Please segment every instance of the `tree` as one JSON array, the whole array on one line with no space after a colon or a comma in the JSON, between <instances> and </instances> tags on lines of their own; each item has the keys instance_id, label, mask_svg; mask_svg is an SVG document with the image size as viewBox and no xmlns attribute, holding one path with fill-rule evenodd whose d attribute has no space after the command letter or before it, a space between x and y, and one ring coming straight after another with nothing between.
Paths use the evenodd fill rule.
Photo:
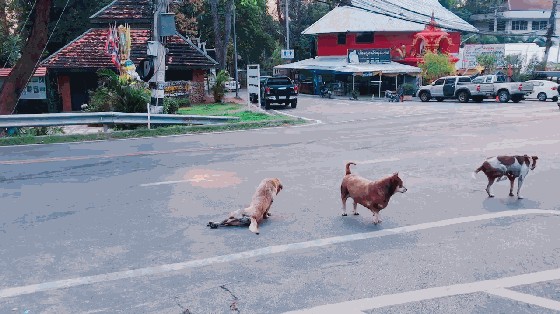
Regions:
<instances>
[{"instance_id":1,"label":"tree","mask_svg":"<svg viewBox=\"0 0 560 314\"><path fill-rule=\"evenodd\" d=\"M190 37L198 37L199 33L199 25L197 17L204 13L204 0L189 0L187 1L176 2L171 5L171 11L176 14L176 22L178 30L183 34Z\"/></svg>"},{"instance_id":2,"label":"tree","mask_svg":"<svg viewBox=\"0 0 560 314\"><path fill-rule=\"evenodd\" d=\"M446 54L438 54L428 51L424 56L424 61L418 65L422 70L422 75L427 81L432 81L442 76L445 76L451 74L456 70L454 66L449 59L449 56Z\"/></svg>"},{"instance_id":3,"label":"tree","mask_svg":"<svg viewBox=\"0 0 560 314\"><path fill-rule=\"evenodd\" d=\"M497 58L494 54L484 53L480 55L476 56L477 63L481 66L485 68L485 72L488 73L494 73L497 67Z\"/></svg>"},{"instance_id":4,"label":"tree","mask_svg":"<svg viewBox=\"0 0 560 314\"><path fill-rule=\"evenodd\" d=\"M226 60L227 50L231 35L232 21L232 15L234 0L209 0L212 22L214 33L214 40L216 52L216 58L220 69L224 69L226 65ZM223 4L220 7L219 4Z\"/></svg>"},{"instance_id":5,"label":"tree","mask_svg":"<svg viewBox=\"0 0 560 314\"><path fill-rule=\"evenodd\" d=\"M35 66L38 62L45 47L48 39L48 32L47 34L51 5L53 0L37 0L33 12L34 16L34 20L31 27L31 32L23 49L20 58L14 67L11 73L6 79L0 92L0 114L12 114L16 105L20 94L35 70Z\"/></svg>"}]
</instances>

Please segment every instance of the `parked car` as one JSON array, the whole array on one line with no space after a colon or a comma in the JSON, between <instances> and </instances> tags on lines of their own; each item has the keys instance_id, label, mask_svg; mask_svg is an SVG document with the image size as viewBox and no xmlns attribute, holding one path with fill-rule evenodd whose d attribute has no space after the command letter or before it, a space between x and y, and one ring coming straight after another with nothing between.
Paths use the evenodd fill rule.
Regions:
<instances>
[{"instance_id":1,"label":"parked car","mask_svg":"<svg viewBox=\"0 0 560 314\"><path fill-rule=\"evenodd\" d=\"M291 105L292 109L297 107L298 86L292 82L290 78L286 76L273 76L265 79L261 84L261 105L265 105L265 109L270 109L270 105L273 103L282 103L286 106Z\"/></svg>"},{"instance_id":2,"label":"parked car","mask_svg":"<svg viewBox=\"0 0 560 314\"><path fill-rule=\"evenodd\" d=\"M468 102L472 96L476 97L481 96L477 94L478 92L475 86L471 82L470 76L446 76L438 79L431 84L426 86L423 86L417 91L417 95L422 102L426 102L433 98L440 102L446 99L457 99L461 102ZM481 101L484 98L479 97Z\"/></svg>"},{"instance_id":3,"label":"parked car","mask_svg":"<svg viewBox=\"0 0 560 314\"><path fill-rule=\"evenodd\" d=\"M527 99L537 99L540 101L552 100L552 101L557 103L559 94L558 84L554 82L546 80L529 80L528 82L533 83L534 87L533 92L526 96Z\"/></svg>"},{"instance_id":4,"label":"parked car","mask_svg":"<svg viewBox=\"0 0 560 314\"><path fill-rule=\"evenodd\" d=\"M486 97L495 98L497 97L500 102L505 103L511 100L516 103L526 98L526 96L533 92L534 86L532 82L507 82L505 75L483 75L471 80L475 84L480 84L480 90Z\"/></svg>"},{"instance_id":5,"label":"parked car","mask_svg":"<svg viewBox=\"0 0 560 314\"><path fill-rule=\"evenodd\" d=\"M505 77L501 75L487 75L477 77L472 80L466 76L450 76L441 78L435 81L430 85L421 87L417 92L417 96L424 102L434 98L438 101L442 101L445 99L457 99L461 102L468 102L470 98L477 102L481 102L486 98L494 98L498 97L499 101L504 103L509 101L518 102L533 91L533 84L529 82L506 82Z\"/></svg>"},{"instance_id":6,"label":"parked car","mask_svg":"<svg viewBox=\"0 0 560 314\"><path fill-rule=\"evenodd\" d=\"M255 93L250 93L249 95L251 103L258 103L258 95ZM264 81L266 81L266 79L272 77L270 76L260 76L260 85L262 86Z\"/></svg>"},{"instance_id":7,"label":"parked car","mask_svg":"<svg viewBox=\"0 0 560 314\"><path fill-rule=\"evenodd\" d=\"M230 91L234 91L238 88L240 88L240 85L238 81L236 86L236 84L235 79L231 79L224 83L224 85L226 90L232 92Z\"/></svg>"}]
</instances>

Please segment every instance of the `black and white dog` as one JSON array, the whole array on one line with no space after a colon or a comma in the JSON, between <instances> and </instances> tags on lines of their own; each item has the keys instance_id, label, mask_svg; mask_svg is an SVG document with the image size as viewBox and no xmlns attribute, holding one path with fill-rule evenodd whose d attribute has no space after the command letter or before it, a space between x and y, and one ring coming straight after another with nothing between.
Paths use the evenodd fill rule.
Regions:
<instances>
[{"instance_id":1,"label":"black and white dog","mask_svg":"<svg viewBox=\"0 0 560 314\"><path fill-rule=\"evenodd\" d=\"M518 184L517 195L519 200L523 198L520 194L520 190L524 181L530 170L534 170L536 166L537 156L533 156L529 157L528 155L520 156L498 156L489 158L478 168L473 173L473 179L477 173L482 170L486 175L488 179L488 184L486 190L489 197L494 197L491 191L491 187L496 180L500 181L506 179L506 178L510 180L510 191L509 196L514 196L513 189L515 179L518 178Z\"/></svg>"}]
</instances>

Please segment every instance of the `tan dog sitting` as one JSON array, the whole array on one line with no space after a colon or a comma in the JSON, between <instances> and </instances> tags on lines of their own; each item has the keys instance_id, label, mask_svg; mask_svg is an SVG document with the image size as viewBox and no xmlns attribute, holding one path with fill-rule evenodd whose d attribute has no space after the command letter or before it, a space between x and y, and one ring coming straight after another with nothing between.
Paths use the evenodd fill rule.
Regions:
<instances>
[{"instance_id":1,"label":"tan dog sitting","mask_svg":"<svg viewBox=\"0 0 560 314\"><path fill-rule=\"evenodd\" d=\"M269 178L267 179L263 179L253 195L250 205L246 208L234 211L229 214L228 218L219 223L215 222L209 222L207 226L213 229L215 229L221 226L249 226L249 230L255 234L259 234L258 224L264 219L267 219L270 215L269 211L272 204L274 196L278 194L283 188L283 187L279 179L275 178Z\"/></svg>"},{"instance_id":2,"label":"tan dog sitting","mask_svg":"<svg viewBox=\"0 0 560 314\"><path fill-rule=\"evenodd\" d=\"M374 214L374 224L382 222L379 212L387 206L391 197L397 192L403 193L407 191L397 173L386 177L376 181L372 181L351 173L350 169L350 165L356 165L355 163L351 162L346 164L346 172L341 184L342 215L347 217L346 210L346 202L349 197L353 199L353 214L358 216L357 207L357 203L369 209Z\"/></svg>"}]
</instances>

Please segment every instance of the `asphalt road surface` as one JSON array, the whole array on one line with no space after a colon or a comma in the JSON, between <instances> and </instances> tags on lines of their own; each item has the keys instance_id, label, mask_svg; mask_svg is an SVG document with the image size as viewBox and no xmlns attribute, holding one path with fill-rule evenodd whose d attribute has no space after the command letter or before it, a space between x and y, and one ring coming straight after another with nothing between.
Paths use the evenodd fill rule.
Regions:
<instances>
[{"instance_id":1,"label":"asphalt road surface","mask_svg":"<svg viewBox=\"0 0 560 314\"><path fill-rule=\"evenodd\" d=\"M560 176L560 112L554 102L460 104L455 102L405 103L394 104L301 96L297 109L281 109L277 111L310 119L309 125L212 134L68 144L1 147L0 157L0 313L278 313L294 311L316 313L550 313L560 312L560 191L557 184ZM398 171L409 191L394 196L381 214L383 222L374 226L372 213L359 205L359 216L341 217L340 186L346 161L357 162L352 172L374 180ZM523 200L508 196L509 182L495 183L495 198L489 200L484 190L487 180L481 172L474 180L470 174L488 157L500 154L539 155L536 169L529 174L522 189ZM223 219L230 211L247 206L260 180L278 176L285 187L273 202L270 219L261 225L260 236L240 227L209 229L206 222Z\"/></svg>"}]
</instances>

